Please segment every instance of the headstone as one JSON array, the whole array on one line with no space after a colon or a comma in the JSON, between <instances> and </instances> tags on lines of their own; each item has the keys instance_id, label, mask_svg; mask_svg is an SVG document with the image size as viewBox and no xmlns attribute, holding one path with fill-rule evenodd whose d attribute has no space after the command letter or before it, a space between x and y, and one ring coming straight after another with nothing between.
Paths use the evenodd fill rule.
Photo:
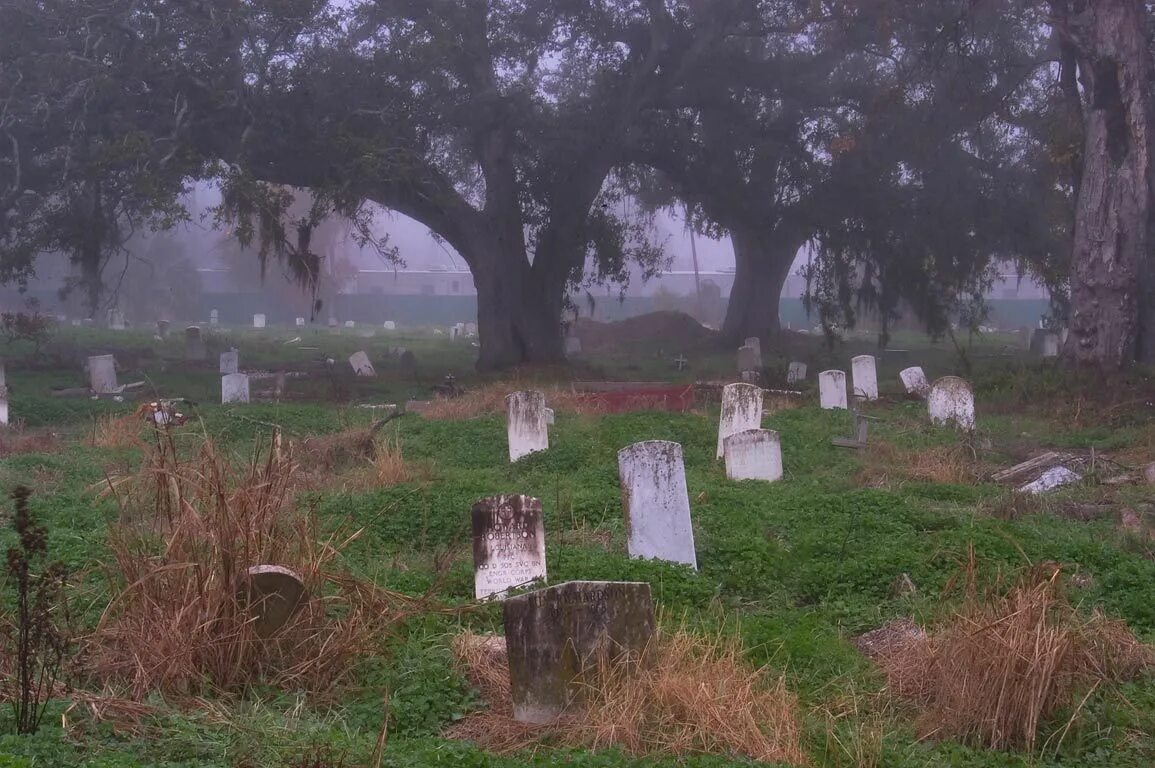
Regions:
<instances>
[{"instance_id":1,"label":"headstone","mask_svg":"<svg viewBox=\"0 0 1155 768\"><path fill-rule=\"evenodd\" d=\"M503 495L483 499L472 506L473 549L475 576L475 598L479 600L495 597L502 598L509 589L525 585L539 579L544 581L547 577L541 500L525 495Z\"/></svg>"},{"instance_id":2,"label":"headstone","mask_svg":"<svg viewBox=\"0 0 1155 768\"><path fill-rule=\"evenodd\" d=\"M214 309L210 311L210 320L209 318L210 325L215 326L219 324L219 310Z\"/></svg>"},{"instance_id":3,"label":"headstone","mask_svg":"<svg viewBox=\"0 0 1155 768\"><path fill-rule=\"evenodd\" d=\"M97 394L111 394L119 391L117 380L115 358L111 355L88 357L88 370L90 389Z\"/></svg>"},{"instance_id":4,"label":"headstone","mask_svg":"<svg viewBox=\"0 0 1155 768\"><path fill-rule=\"evenodd\" d=\"M547 450L549 446L545 395L537 391L523 391L513 393L507 396L507 433L510 462L514 462L531 453Z\"/></svg>"},{"instance_id":5,"label":"headstone","mask_svg":"<svg viewBox=\"0 0 1155 768\"><path fill-rule=\"evenodd\" d=\"M245 586L239 599L253 617L252 627L258 638L268 638L288 623L301 604L305 595L305 586L299 575L290 569L275 565L257 565L247 569Z\"/></svg>"},{"instance_id":6,"label":"headstone","mask_svg":"<svg viewBox=\"0 0 1155 768\"><path fill-rule=\"evenodd\" d=\"M239 373L239 353L235 348L220 354L219 363L219 372L223 375Z\"/></svg>"},{"instance_id":7,"label":"headstone","mask_svg":"<svg viewBox=\"0 0 1155 768\"><path fill-rule=\"evenodd\" d=\"M306 319L303 317L295 317L295 326L299 328L306 326Z\"/></svg>"},{"instance_id":8,"label":"headstone","mask_svg":"<svg viewBox=\"0 0 1155 768\"><path fill-rule=\"evenodd\" d=\"M759 353L754 347L746 346L741 346L738 351L738 372L741 374L751 371L756 371L761 368L761 362Z\"/></svg>"},{"instance_id":9,"label":"headstone","mask_svg":"<svg viewBox=\"0 0 1155 768\"><path fill-rule=\"evenodd\" d=\"M968 382L956 376L946 376L936 381L930 390L927 400L930 419L935 424L953 424L964 431L972 431L975 427L975 409L973 392Z\"/></svg>"},{"instance_id":10,"label":"headstone","mask_svg":"<svg viewBox=\"0 0 1155 768\"><path fill-rule=\"evenodd\" d=\"M186 328L185 344L186 350L186 357L188 360L197 361L205 359L206 353L206 349L201 334L201 330L199 326L190 326Z\"/></svg>"},{"instance_id":11,"label":"headstone","mask_svg":"<svg viewBox=\"0 0 1155 768\"><path fill-rule=\"evenodd\" d=\"M756 337L750 337L744 340L744 346L751 347L754 349L759 361L761 360L761 347L760 338ZM761 367L760 363L758 367Z\"/></svg>"},{"instance_id":12,"label":"headstone","mask_svg":"<svg viewBox=\"0 0 1155 768\"><path fill-rule=\"evenodd\" d=\"M900 378L904 386L906 392L921 397L926 397L930 389L930 385L922 368L917 366L905 369L900 372Z\"/></svg>"},{"instance_id":13,"label":"headstone","mask_svg":"<svg viewBox=\"0 0 1155 768\"><path fill-rule=\"evenodd\" d=\"M266 327L266 318L265 314L259 314L253 314L253 327L258 329L262 329Z\"/></svg>"},{"instance_id":14,"label":"headstone","mask_svg":"<svg viewBox=\"0 0 1155 768\"><path fill-rule=\"evenodd\" d=\"M334 316L330 316L327 322L327 326L331 332L339 332L339 326L337 318Z\"/></svg>"},{"instance_id":15,"label":"headstone","mask_svg":"<svg viewBox=\"0 0 1155 768\"><path fill-rule=\"evenodd\" d=\"M791 362L788 369L787 376L787 383L791 385L797 384L806 380L808 368L806 364L801 362Z\"/></svg>"},{"instance_id":16,"label":"headstone","mask_svg":"<svg viewBox=\"0 0 1155 768\"><path fill-rule=\"evenodd\" d=\"M729 435L724 442L724 449L727 477L732 480L758 480L773 482L780 480L783 475L782 453L779 433L771 430L753 429Z\"/></svg>"},{"instance_id":17,"label":"headstone","mask_svg":"<svg viewBox=\"0 0 1155 768\"><path fill-rule=\"evenodd\" d=\"M1043 335L1042 346L1042 358L1056 358L1059 354L1059 337L1057 333L1049 332Z\"/></svg>"},{"instance_id":18,"label":"headstone","mask_svg":"<svg viewBox=\"0 0 1155 768\"><path fill-rule=\"evenodd\" d=\"M677 371L681 372L686 370L689 361L685 356L680 354L674 361Z\"/></svg>"},{"instance_id":19,"label":"headstone","mask_svg":"<svg viewBox=\"0 0 1155 768\"><path fill-rule=\"evenodd\" d=\"M514 719L521 722L541 724L554 720L571 707L581 705L583 694L596 682L597 674L611 664L619 670L637 662L651 641L655 628L654 610L649 584L642 582L579 582L570 582L510 598L504 602L504 621Z\"/></svg>"},{"instance_id":20,"label":"headstone","mask_svg":"<svg viewBox=\"0 0 1155 768\"><path fill-rule=\"evenodd\" d=\"M222 404L241 403L250 403L250 394L249 377L245 374L236 373L226 375L222 377Z\"/></svg>"},{"instance_id":21,"label":"headstone","mask_svg":"<svg viewBox=\"0 0 1155 768\"><path fill-rule=\"evenodd\" d=\"M822 409L847 409L846 375L843 371L830 370L819 373L820 404Z\"/></svg>"},{"instance_id":22,"label":"headstone","mask_svg":"<svg viewBox=\"0 0 1155 768\"><path fill-rule=\"evenodd\" d=\"M724 455L724 441L727 436L748 430L759 429L761 425L763 404L763 392L759 387L749 384L727 384L722 391L722 399L718 432L716 444L716 458L721 459Z\"/></svg>"},{"instance_id":23,"label":"headstone","mask_svg":"<svg viewBox=\"0 0 1155 768\"><path fill-rule=\"evenodd\" d=\"M356 376L366 377L374 377L376 374L366 352L362 351L358 351L349 357L349 362Z\"/></svg>"},{"instance_id":24,"label":"headstone","mask_svg":"<svg viewBox=\"0 0 1155 768\"><path fill-rule=\"evenodd\" d=\"M389 321L385 321L383 325L384 330L391 331L395 331L397 327L396 322L391 320Z\"/></svg>"},{"instance_id":25,"label":"headstone","mask_svg":"<svg viewBox=\"0 0 1155 768\"><path fill-rule=\"evenodd\" d=\"M465 323L465 334L467 338L475 338L478 334L478 328L476 323Z\"/></svg>"},{"instance_id":26,"label":"headstone","mask_svg":"<svg viewBox=\"0 0 1155 768\"><path fill-rule=\"evenodd\" d=\"M878 400L879 394L877 376L876 359L871 355L862 355L852 358L852 380L855 398L870 401Z\"/></svg>"},{"instance_id":27,"label":"headstone","mask_svg":"<svg viewBox=\"0 0 1155 768\"><path fill-rule=\"evenodd\" d=\"M170 326L170 322L166 320L159 320L156 322L157 334L161 339L167 338L168 333Z\"/></svg>"},{"instance_id":28,"label":"headstone","mask_svg":"<svg viewBox=\"0 0 1155 768\"><path fill-rule=\"evenodd\" d=\"M618 458L621 493L626 522L628 550L630 556L636 558L657 559L687 564L696 569L697 565L687 486L685 477L682 446L678 443L662 441L649 441L634 444L619 451Z\"/></svg>"},{"instance_id":29,"label":"headstone","mask_svg":"<svg viewBox=\"0 0 1155 768\"><path fill-rule=\"evenodd\" d=\"M564 351L567 356L581 354L582 350L582 346L580 338L575 336L568 336L564 339L565 343Z\"/></svg>"},{"instance_id":30,"label":"headstone","mask_svg":"<svg viewBox=\"0 0 1155 768\"><path fill-rule=\"evenodd\" d=\"M108 326L113 330L125 330L125 320L124 313L117 309L108 309Z\"/></svg>"},{"instance_id":31,"label":"headstone","mask_svg":"<svg viewBox=\"0 0 1155 768\"><path fill-rule=\"evenodd\" d=\"M347 328L351 329L355 328L355 321L349 320L344 322L344 327Z\"/></svg>"},{"instance_id":32,"label":"headstone","mask_svg":"<svg viewBox=\"0 0 1155 768\"><path fill-rule=\"evenodd\" d=\"M551 426L555 424L555 411L551 408L546 408L546 423Z\"/></svg>"}]
</instances>

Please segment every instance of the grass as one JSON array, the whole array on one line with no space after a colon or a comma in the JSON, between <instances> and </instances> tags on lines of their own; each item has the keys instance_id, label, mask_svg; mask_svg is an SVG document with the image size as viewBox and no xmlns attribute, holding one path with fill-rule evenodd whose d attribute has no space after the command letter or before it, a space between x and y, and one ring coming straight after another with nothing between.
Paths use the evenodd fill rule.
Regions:
<instances>
[{"instance_id":1,"label":"grass","mask_svg":"<svg viewBox=\"0 0 1155 768\"><path fill-rule=\"evenodd\" d=\"M979 733L938 728L931 705L890 700L884 672L855 648L852 637L908 617L961 658L986 658L996 640L959 629L1011 606L1012 575L1056 562L1067 583L1032 626L1055 642L1089 636L1096 622L1122 622L1143 643L1155 642L1155 565L1147 539L1118 525L1125 507L1145 519L1146 487L1087 483L1029 503L988 481L989 473L1046 448L1094 448L1133 468L1155 459L1155 426L1146 407L1130 404L1134 381L1109 390L1056 373L975 354L979 431L972 441L926 425L922 406L900 397L897 362L880 365L883 400L871 406L871 447L858 453L832 447L830 438L852 432L847 414L820 411L809 396L797 407L767 408L763 426L781 432L786 478L774 485L729 482L715 457L716 404L694 413L598 414L568 400L568 377L683 381L729 374L732 350L697 350L685 375L649 352L585 360L575 372L526 370L507 381L472 376L470 349L418 334L365 339L319 333L286 345L297 334L233 332L209 338L210 362L185 365L179 341L85 331L59 340L36 365L8 357L13 414L26 428L1 434L0 485L31 484L33 511L49 530L49 550L77 573L73 609L90 638L89 673L73 681L85 694L52 703L44 732L33 738L0 737L0 766L298 766L301 760L359 766L503 765L616 768L668 765L676 744L682 765L712 768L749 764L745 753L824 766L1148 766L1155 760L1155 682L1146 671L1124 682L1085 680L1038 711L1034 751L1021 728L1003 751ZM488 710L489 695L454 661L454 637L500 632L500 607L474 605L468 545L470 504L496 493L528 493L543 500L550 579L646 580L663 615L663 635L713 639L657 671L696 669L706 681L753 681L795 712L797 753L723 747L682 728L689 675L672 674L639 690L669 690L639 703L634 689L612 696L614 737L592 728L502 756L449 735ZM619 448L647 438L682 442L701 570L627 559L616 463ZM243 625L212 635L204 618L235 602L234 573L253 557L292 565L306 574L319 605L302 616L298 643L277 649L242 643ZM53 397L48 388L77 385L79 368L67 360L79 352L115 351L124 381L148 381L143 398L188 396L191 416L158 459L153 430L134 415L135 403ZM549 451L509 465L505 446L504 395L510 387L543 387L557 415ZM306 372L280 401L220 407L215 353L238 345L242 367ZM358 406L425 399L448 372L474 394L438 405L444 418L408 415L387 424L370 443L364 437L383 412ZM843 365L868 342L828 351L799 336L765 355L776 369L801 358L815 371ZM376 380L329 372L321 357L342 360L361 347L375 360ZM943 350L902 340L931 378L959 371ZM334 653L327 672L317 640L356 617L371 633L348 626L349 653ZM384 349L398 344L416 350L419 372L404 373ZM974 602L957 586L973 550L978 564ZM283 470L267 472L273 427L281 434ZM718 693L722 711L750 706L721 696L748 690L738 685ZM711 738L743 722L716 722L700 711ZM892 589L903 573L918 587L914 593ZM216 500L202 490L203 477L218 477ZM118 494L99 494L112 478ZM947 666L936 677L959 678ZM386 746L375 755L386 722Z\"/></svg>"}]
</instances>

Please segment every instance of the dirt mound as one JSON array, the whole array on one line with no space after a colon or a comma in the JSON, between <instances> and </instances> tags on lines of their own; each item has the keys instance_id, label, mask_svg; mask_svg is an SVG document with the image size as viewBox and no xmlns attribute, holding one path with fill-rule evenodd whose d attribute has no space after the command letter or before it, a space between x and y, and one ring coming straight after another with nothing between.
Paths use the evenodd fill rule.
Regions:
<instances>
[{"instance_id":1,"label":"dirt mound","mask_svg":"<svg viewBox=\"0 0 1155 768\"><path fill-rule=\"evenodd\" d=\"M662 311L634 317L614 323L604 323L579 317L574 331L581 340L583 350L605 350L616 346L646 341L659 343L682 349L700 347L712 342L717 333L705 327L692 317L680 312Z\"/></svg>"}]
</instances>

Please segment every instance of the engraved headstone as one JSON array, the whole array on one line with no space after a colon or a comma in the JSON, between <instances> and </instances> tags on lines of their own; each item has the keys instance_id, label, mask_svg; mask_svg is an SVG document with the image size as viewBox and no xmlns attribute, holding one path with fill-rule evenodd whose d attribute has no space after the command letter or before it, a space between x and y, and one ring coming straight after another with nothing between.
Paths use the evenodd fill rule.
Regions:
<instances>
[{"instance_id":1,"label":"engraved headstone","mask_svg":"<svg viewBox=\"0 0 1155 768\"><path fill-rule=\"evenodd\" d=\"M362 377L374 377L376 374L366 352L362 351L358 351L349 357L349 362L355 374Z\"/></svg>"},{"instance_id":2,"label":"engraved headstone","mask_svg":"<svg viewBox=\"0 0 1155 768\"><path fill-rule=\"evenodd\" d=\"M788 369L787 376L787 383L791 385L797 384L806 380L807 374L807 364L800 362L791 362Z\"/></svg>"},{"instance_id":3,"label":"engraved headstone","mask_svg":"<svg viewBox=\"0 0 1155 768\"><path fill-rule=\"evenodd\" d=\"M927 400L929 416L934 424L953 424L964 431L972 431L975 427L975 408L973 392L968 382L956 376L946 376L936 381L931 388Z\"/></svg>"},{"instance_id":4,"label":"engraved headstone","mask_svg":"<svg viewBox=\"0 0 1155 768\"><path fill-rule=\"evenodd\" d=\"M507 599L504 604L504 621L514 718L521 722L541 724L552 721L572 707L581 707L583 693L595 683L600 670L612 667L621 670L637 663L651 641L655 628L654 610L649 584L642 582L599 582L580 581L566 583Z\"/></svg>"},{"instance_id":5,"label":"engraved headstone","mask_svg":"<svg viewBox=\"0 0 1155 768\"><path fill-rule=\"evenodd\" d=\"M738 369L738 373L741 374L752 371L756 371L761 368L761 364L760 355L755 347L743 346L738 349L738 359L737 363Z\"/></svg>"},{"instance_id":6,"label":"engraved headstone","mask_svg":"<svg viewBox=\"0 0 1155 768\"><path fill-rule=\"evenodd\" d=\"M239 372L239 353L235 348L220 354L219 363L219 373L223 375L230 374L235 374Z\"/></svg>"},{"instance_id":7,"label":"engraved headstone","mask_svg":"<svg viewBox=\"0 0 1155 768\"><path fill-rule=\"evenodd\" d=\"M537 391L524 391L513 393L507 396L507 432L510 461L514 462L531 453L547 450L549 446L545 395Z\"/></svg>"},{"instance_id":8,"label":"engraved headstone","mask_svg":"<svg viewBox=\"0 0 1155 768\"><path fill-rule=\"evenodd\" d=\"M852 358L852 370L853 390L854 398L869 401L874 401L878 399L879 395L877 375L876 359L871 355L861 355Z\"/></svg>"},{"instance_id":9,"label":"engraved headstone","mask_svg":"<svg viewBox=\"0 0 1155 768\"><path fill-rule=\"evenodd\" d=\"M185 343L186 359L193 361L205 360L206 350L204 342L201 335L201 330L199 326L190 326L186 328L185 337Z\"/></svg>"},{"instance_id":10,"label":"engraved headstone","mask_svg":"<svg viewBox=\"0 0 1155 768\"><path fill-rule=\"evenodd\" d=\"M111 355L102 355L87 358L90 389L97 394L111 394L119 391L117 380L115 358Z\"/></svg>"},{"instance_id":11,"label":"engraved headstone","mask_svg":"<svg viewBox=\"0 0 1155 768\"><path fill-rule=\"evenodd\" d=\"M258 565L247 568L245 585L241 592L240 600L253 618L252 627L258 638L268 638L288 623L300 606L305 596L305 586L299 575L289 568L275 565Z\"/></svg>"},{"instance_id":12,"label":"engraved headstone","mask_svg":"<svg viewBox=\"0 0 1155 768\"><path fill-rule=\"evenodd\" d=\"M236 373L222 376L222 404L245 403L250 403L250 386L249 377L245 374Z\"/></svg>"},{"instance_id":13,"label":"engraved headstone","mask_svg":"<svg viewBox=\"0 0 1155 768\"><path fill-rule=\"evenodd\" d=\"M719 425L716 446L716 458L721 459L724 455L724 441L729 435L761 427L763 403L763 391L756 385L744 384L729 384L723 388Z\"/></svg>"},{"instance_id":14,"label":"engraved headstone","mask_svg":"<svg viewBox=\"0 0 1155 768\"><path fill-rule=\"evenodd\" d=\"M694 539L684 467L682 446L678 443L662 441L650 441L633 444L619 451L618 458L621 493L626 522L628 551L632 558L657 559L687 564L697 569Z\"/></svg>"},{"instance_id":15,"label":"engraved headstone","mask_svg":"<svg viewBox=\"0 0 1155 768\"><path fill-rule=\"evenodd\" d=\"M541 500L525 495L503 495L483 499L472 506L473 549L475 576L475 597L479 600L495 597L502 598L509 589L547 578Z\"/></svg>"},{"instance_id":16,"label":"engraved headstone","mask_svg":"<svg viewBox=\"0 0 1155 768\"><path fill-rule=\"evenodd\" d=\"M253 327L258 329L262 329L266 327L266 315L262 313L258 313L253 315Z\"/></svg>"},{"instance_id":17,"label":"engraved headstone","mask_svg":"<svg viewBox=\"0 0 1155 768\"><path fill-rule=\"evenodd\" d=\"M900 372L900 378L904 386L906 392L921 397L926 397L930 389L930 385L922 368L917 366L905 369Z\"/></svg>"},{"instance_id":18,"label":"engraved headstone","mask_svg":"<svg viewBox=\"0 0 1155 768\"><path fill-rule=\"evenodd\" d=\"M780 438L779 433L771 430L751 429L730 435L724 441L725 462L727 477L732 480L758 480L773 482L780 480L783 475L783 469Z\"/></svg>"},{"instance_id":19,"label":"engraved headstone","mask_svg":"<svg viewBox=\"0 0 1155 768\"><path fill-rule=\"evenodd\" d=\"M830 370L819 373L820 406L824 409L847 409L846 375L843 371Z\"/></svg>"}]
</instances>

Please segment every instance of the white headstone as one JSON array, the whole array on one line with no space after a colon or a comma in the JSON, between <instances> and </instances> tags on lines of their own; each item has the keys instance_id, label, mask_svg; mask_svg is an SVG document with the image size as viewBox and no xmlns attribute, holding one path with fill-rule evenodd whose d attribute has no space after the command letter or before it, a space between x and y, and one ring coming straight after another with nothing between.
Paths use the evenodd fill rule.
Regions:
<instances>
[{"instance_id":1,"label":"white headstone","mask_svg":"<svg viewBox=\"0 0 1155 768\"><path fill-rule=\"evenodd\" d=\"M743 374L747 372L760 370L761 366L761 360L759 351L755 348L750 346L741 346L738 351L738 370L739 374Z\"/></svg>"},{"instance_id":2,"label":"white headstone","mask_svg":"<svg viewBox=\"0 0 1155 768\"><path fill-rule=\"evenodd\" d=\"M328 328L333 329L337 329L339 326L337 318L334 316L329 316L327 323Z\"/></svg>"},{"instance_id":3,"label":"white headstone","mask_svg":"<svg viewBox=\"0 0 1155 768\"><path fill-rule=\"evenodd\" d=\"M239 373L239 353L235 348L220 354L219 367L219 371L222 375Z\"/></svg>"},{"instance_id":4,"label":"white headstone","mask_svg":"<svg viewBox=\"0 0 1155 768\"><path fill-rule=\"evenodd\" d=\"M265 314L253 314L253 327L258 329L262 329L266 327L266 318Z\"/></svg>"},{"instance_id":5,"label":"white headstone","mask_svg":"<svg viewBox=\"0 0 1155 768\"><path fill-rule=\"evenodd\" d=\"M763 401L763 389L751 384L742 384L729 384L723 388L721 409L716 448L716 457L720 460L724 455L724 439L732 434L761 428Z\"/></svg>"},{"instance_id":6,"label":"white headstone","mask_svg":"<svg viewBox=\"0 0 1155 768\"><path fill-rule=\"evenodd\" d=\"M926 397L930 389L930 385L922 368L915 365L900 372L900 378L907 393L917 395L921 397Z\"/></svg>"},{"instance_id":7,"label":"white headstone","mask_svg":"<svg viewBox=\"0 0 1155 768\"><path fill-rule=\"evenodd\" d=\"M222 376L222 404L239 403L250 403L250 394L249 377L245 374L236 373Z\"/></svg>"},{"instance_id":8,"label":"white headstone","mask_svg":"<svg viewBox=\"0 0 1155 768\"><path fill-rule=\"evenodd\" d=\"M376 374L366 352L362 351L358 351L349 357L349 362L354 372L357 376L368 377L374 377Z\"/></svg>"},{"instance_id":9,"label":"white headstone","mask_svg":"<svg viewBox=\"0 0 1155 768\"><path fill-rule=\"evenodd\" d=\"M547 578L544 532L541 501L535 498L521 495L503 495L480 500L472 508L473 551L475 574L475 598L481 600L493 597L502 598L509 589Z\"/></svg>"},{"instance_id":10,"label":"white headstone","mask_svg":"<svg viewBox=\"0 0 1155 768\"><path fill-rule=\"evenodd\" d=\"M861 355L852 358L852 375L854 394L854 398L870 401L878 400L879 394L877 377L876 358L871 355Z\"/></svg>"},{"instance_id":11,"label":"white headstone","mask_svg":"<svg viewBox=\"0 0 1155 768\"><path fill-rule=\"evenodd\" d=\"M618 457L621 493L626 520L629 555L634 558L657 559L687 564L697 569L694 539L681 444L663 441L649 441L634 444L619 451Z\"/></svg>"},{"instance_id":12,"label":"white headstone","mask_svg":"<svg viewBox=\"0 0 1155 768\"><path fill-rule=\"evenodd\" d=\"M219 324L219 310L215 309L210 311L210 320L209 318L210 325L214 325L214 326Z\"/></svg>"},{"instance_id":13,"label":"white headstone","mask_svg":"<svg viewBox=\"0 0 1155 768\"><path fill-rule=\"evenodd\" d=\"M507 396L507 433L510 462L516 462L521 458L532 453L547 450L549 446L545 395L537 391L522 391L513 393Z\"/></svg>"},{"instance_id":14,"label":"white headstone","mask_svg":"<svg viewBox=\"0 0 1155 768\"><path fill-rule=\"evenodd\" d=\"M306 319L303 317L295 317L295 324L298 328L306 326Z\"/></svg>"},{"instance_id":15,"label":"white headstone","mask_svg":"<svg viewBox=\"0 0 1155 768\"><path fill-rule=\"evenodd\" d=\"M779 433L771 430L753 429L729 435L724 442L725 461L727 477L732 480L758 480L773 482L780 480L783 475L782 453Z\"/></svg>"},{"instance_id":16,"label":"white headstone","mask_svg":"<svg viewBox=\"0 0 1155 768\"><path fill-rule=\"evenodd\" d=\"M344 322L344 327L347 328L351 328L349 329L355 328L355 321L349 320Z\"/></svg>"},{"instance_id":17,"label":"white headstone","mask_svg":"<svg viewBox=\"0 0 1155 768\"><path fill-rule=\"evenodd\" d=\"M830 370L819 373L820 404L822 409L847 409L846 375L843 371Z\"/></svg>"},{"instance_id":18,"label":"white headstone","mask_svg":"<svg viewBox=\"0 0 1155 768\"><path fill-rule=\"evenodd\" d=\"M1046 333L1043 338L1043 343L1042 358L1054 358L1059 356L1059 336L1055 333Z\"/></svg>"},{"instance_id":19,"label":"white headstone","mask_svg":"<svg viewBox=\"0 0 1155 768\"><path fill-rule=\"evenodd\" d=\"M970 431L975 428L975 408L973 392L968 382L956 376L947 376L937 380L931 388L927 399L929 416L934 424L953 424L963 430Z\"/></svg>"},{"instance_id":20,"label":"white headstone","mask_svg":"<svg viewBox=\"0 0 1155 768\"><path fill-rule=\"evenodd\" d=\"M787 383L793 385L805 381L807 376L807 364L800 362L792 362L789 366L787 376Z\"/></svg>"},{"instance_id":21,"label":"white headstone","mask_svg":"<svg viewBox=\"0 0 1155 768\"><path fill-rule=\"evenodd\" d=\"M111 355L88 357L88 370L90 387L93 392L99 394L107 394L119 392L117 381L115 358Z\"/></svg>"},{"instance_id":22,"label":"white headstone","mask_svg":"<svg viewBox=\"0 0 1155 768\"><path fill-rule=\"evenodd\" d=\"M396 330L397 326L395 321L390 320L384 322L383 327L385 330L392 331Z\"/></svg>"}]
</instances>

